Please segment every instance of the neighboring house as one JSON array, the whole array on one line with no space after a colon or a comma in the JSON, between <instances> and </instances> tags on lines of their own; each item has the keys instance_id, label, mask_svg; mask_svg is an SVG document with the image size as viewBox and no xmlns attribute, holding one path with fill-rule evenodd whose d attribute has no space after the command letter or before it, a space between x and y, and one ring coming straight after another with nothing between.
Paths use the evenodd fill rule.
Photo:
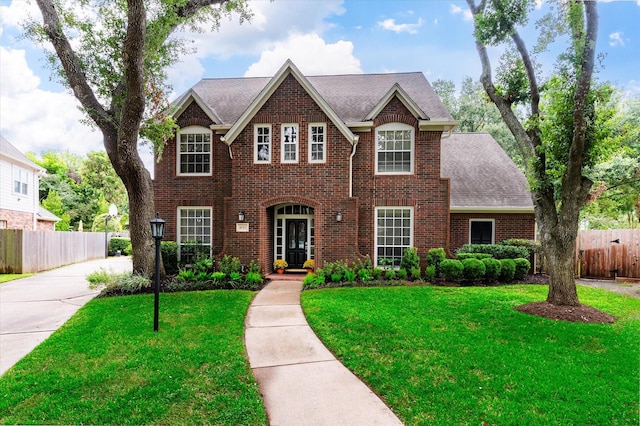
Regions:
<instances>
[{"instance_id":1,"label":"neighboring house","mask_svg":"<svg viewBox=\"0 0 640 426\"><path fill-rule=\"evenodd\" d=\"M447 155L446 144L470 149L453 169L486 160L484 150L489 148L493 159L496 144L487 144L484 136L451 134L457 125L422 73L305 76L288 60L273 78L243 78L203 79L176 101L174 115L180 128L175 138L166 144L161 161L154 166L155 207L167 223L166 238L180 242L183 258L190 243L201 244L215 256L237 255L244 264L255 259L269 271L275 258L286 258L290 268L300 268L305 260L313 257L319 267L326 261L353 260L369 255L376 265L383 258L392 259L397 266L405 248L415 246L423 259L430 247L454 248L477 233L486 234L488 226L476 231L476 221L491 224L491 241L506 237L533 238L534 218L531 205L494 204L484 199L466 201L464 191L457 192L458 179L483 179L472 172L451 173L444 158L441 176L441 154ZM480 140L478 146L462 143L468 138ZM512 179L517 169L510 169L504 180ZM517 197L529 197L525 186ZM503 201L509 197L497 192L496 199ZM505 155L499 162L513 164Z\"/></svg>"},{"instance_id":2,"label":"neighboring house","mask_svg":"<svg viewBox=\"0 0 640 426\"><path fill-rule=\"evenodd\" d=\"M60 219L40 206L39 199L39 177L45 175L45 170L31 161L8 141L0 135L0 229L45 230L55 230L55 223Z\"/></svg>"}]
</instances>

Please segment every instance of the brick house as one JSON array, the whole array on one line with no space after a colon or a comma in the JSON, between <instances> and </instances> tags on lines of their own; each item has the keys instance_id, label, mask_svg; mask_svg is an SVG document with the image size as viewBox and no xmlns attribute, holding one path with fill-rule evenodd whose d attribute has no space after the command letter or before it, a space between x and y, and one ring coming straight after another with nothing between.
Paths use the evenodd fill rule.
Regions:
<instances>
[{"instance_id":1,"label":"brick house","mask_svg":"<svg viewBox=\"0 0 640 426\"><path fill-rule=\"evenodd\" d=\"M55 225L60 219L42 207L39 202L39 177L45 175L45 170L31 161L5 138L0 135L0 229L44 230L51 231L55 230Z\"/></svg>"},{"instance_id":2,"label":"brick house","mask_svg":"<svg viewBox=\"0 0 640 426\"><path fill-rule=\"evenodd\" d=\"M475 234L490 232L492 241L504 237L533 238L534 218L525 178L507 157L512 168L505 180L520 179L518 205L467 205L455 196L455 178L474 178L454 172L467 163L441 160L448 142L474 150L472 138L480 151L469 152L466 157L484 161L482 150L489 146L503 153L490 136L464 136L452 134L456 124L422 73L305 76L288 60L272 78L241 78L203 79L176 101L174 115L181 130L166 144L161 161L154 164L154 188L156 209L167 222L166 239L178 241L186 254L185 244L198 242L217 257L227 254L239 257L244 264L255 259L268 271L274 259L286 258L290 269L300 268L305 260L314 257L317 265L341 259L354 260L368 254L374 262L387 257L399 264L404 248L415 246L423 259L428 249L435 247L455 248ZM506 187L499 199L510 199Z\"/></svg>"}]
</instances>

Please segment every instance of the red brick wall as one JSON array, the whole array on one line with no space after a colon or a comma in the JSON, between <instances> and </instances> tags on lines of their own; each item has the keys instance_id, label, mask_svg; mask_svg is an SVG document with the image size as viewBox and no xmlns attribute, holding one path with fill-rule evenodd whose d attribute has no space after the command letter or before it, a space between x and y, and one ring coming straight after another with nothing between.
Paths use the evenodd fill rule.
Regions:
<instances>
[{"instance_id":1,"label":"red brick wall","mask_svg":"<svg viewBox=\"0 0 640 426\"><path fill-rule=\"evenodd\" d=\"M12 210L0 209L0 220L5 220L7 225L6 228L9 229L34 230L33 213Z\"/></svg>"},{"instance_id":2,"label":"red brick wall","mask_svg":"<svg viewBox=\"0 0 640 426\"><path fill-rule=\"evenodd\" d=\"M495 242L497 243L506 239L514 238L535 239L535 216L533 213L529 214L485 214L451 213L451 250L454 251L463 245L469 243L469 219L495 219Z\"/></svg>"}]
</instances>

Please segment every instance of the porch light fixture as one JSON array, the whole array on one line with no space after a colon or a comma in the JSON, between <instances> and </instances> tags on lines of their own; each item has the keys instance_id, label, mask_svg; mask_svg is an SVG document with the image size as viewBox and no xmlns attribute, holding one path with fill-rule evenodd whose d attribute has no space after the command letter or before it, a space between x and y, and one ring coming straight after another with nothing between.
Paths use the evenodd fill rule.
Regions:
<instances>
[{"instance_id":1,"label":"porch light fixture","mask_svg":"<svg viewBox=\"0 0 640 426\"><path fill-rule=\"evenodd\" d=\"M165 221L159 217L159 213L156 213L156 217L150 221L152 237L155 239L155 266L154 279L155 283L154 290L154 331L158 332L159 308L159 300L160 278L161 240L164 236L165 228Z\"/></svg>"},{"instance_id":2,"label":"porch light fixture","mask_svg":"<svg viewBox=\"0 0 640 426\"><path fill-rule=\"evenodd\" d=\"M341 222L342 220L342 213L339 209L336 214L336 220L337 222Z\"/></svg>"},{"instance_id":3,"label":"porch light fixture","mask_svg":"<svg viewBox=\"0 0 640 426\"><path fill-rule=\"evenodd\" d=\"M245 215L244 211L239 211L238 214L238 221L240 222L244 222L245 220Z\"/></svg>"}]
</instances>

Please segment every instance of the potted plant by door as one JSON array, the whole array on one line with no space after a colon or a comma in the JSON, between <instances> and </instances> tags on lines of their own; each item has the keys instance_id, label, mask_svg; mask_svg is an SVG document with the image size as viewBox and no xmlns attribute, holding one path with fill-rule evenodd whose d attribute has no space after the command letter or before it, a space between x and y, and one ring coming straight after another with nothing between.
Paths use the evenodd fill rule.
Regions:
<instances>
[{"instance_id":1,"label":"potted plant by door","mask_svg":"<svg viewBox=\"0 0 640 426\"><path fill-rule=\"evenodd\" d=\"M276 259L273 263L273 267L277 272L281 274L284 273L284 269L288 267L288 263L283 259Z\"/></svg>"},{"instance_id":2,"label":"potted plant by door","mask_svg":"<svg viewBox=\"0 0 640 426\"><path fill-rule=\"evenodd\" d=\"M313 272L313 271L315 267L315 263L314 259L308 259L304 262L303 266L307 271L309 273Z\"/></svg>"}]
</instances>

